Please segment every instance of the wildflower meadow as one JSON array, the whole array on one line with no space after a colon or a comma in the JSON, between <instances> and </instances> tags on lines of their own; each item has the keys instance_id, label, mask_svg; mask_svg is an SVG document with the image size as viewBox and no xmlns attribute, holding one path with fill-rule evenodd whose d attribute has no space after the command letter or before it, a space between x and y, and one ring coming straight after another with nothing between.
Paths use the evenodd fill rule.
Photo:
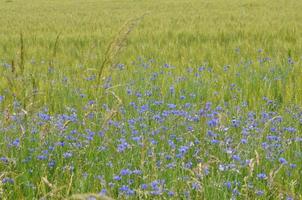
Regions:
<instances>
[{"instance_id":1,"label":"wildflower meadow","mask_svg":"<svg viewBox=\"0 0 302 200\"><path fill-rule=\"evenodd\" d=\"M90 199L197 199L263 199L302 200L302 5L302 1L296 0L168 0L164 1L114 0L54 0L50 1L32 0L0 0L0 199Z\"/></svg>"}]
</instances>

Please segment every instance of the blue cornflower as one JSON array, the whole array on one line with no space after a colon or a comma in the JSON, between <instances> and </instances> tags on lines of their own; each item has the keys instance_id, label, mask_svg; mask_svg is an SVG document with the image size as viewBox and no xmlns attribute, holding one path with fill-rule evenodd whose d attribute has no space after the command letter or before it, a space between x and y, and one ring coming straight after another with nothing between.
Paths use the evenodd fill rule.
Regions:
<instances>
[{"instance_id":1,"label":"blue cornflower","mask_svg":"<svg viewBox=\"0 0 302 200\"><path fill-rule=\"evenodd\" d=\"M121 177L117 175L113 177L113 180L118 181L122 180L121 179Z\"/></svg>"},{"instance_id":2,"label":"blue cornflower","mask_svg":"<svg viewBox=\"0 0 302 200\"><path fill-rule=\"evenodd\" d=\"M219 140L213 139L211 140L211 144L218 144L219 142Z\"/></svg>"},{"instance_id":3,"label":"blue cornflower","mask_svg":"<svg viewBox=\"0 0 302 200\"><path fill-rule=\"evenodd\" d=\"M170 92L172 95L175 91L175 90L174 86L170 86Z\"/></svg>"},{"instance_id":4,"label":"blue cornflower","mask_svg":"<svg viewBox=\"0 0 302 200\"><path fill-rule=\"evenodd\" d=\"M229 181L225 182L224 184L227 188L228 189L230 190L232 186L232 183Z\"/></svg>"},{"instance_id":5,"label":"blue cornflower","mask_svg":"<svg viewBox=\"0 0 302 200\"><path fill-rule=\"evenodd\" d=\"M216 127L218 125L219 121L218 119L214 118L210 120L207 122L207 123L209 127Z\"/></svg>"},{"instance_id":6,"label":"blue cornflower","mask_svg":"<svg viewBox=\"0 0 302 200\"><path fill-rule=\"evenodd\" d=\"M181 97L180 95L180 99L183 100L186 98L183 94Z\"/></svg>"},{"instance_id":7,"label":"blue cornflower","mask_svg":"<svg viewBox=\"0 0 302 200\"><path fill-rule=\"evenodd\" d=\"M101 196L103 196L107 194L107 190L106 189L102 189L99 194Z\"/></svg>"},{"instance_id":8,"label":"blue cornflower","mask_svg":"<svg viewBox=\"0 0 302 200\"><path fill-rule=\"evenodd\" d=\"M67 152L63 154L64 159L65 158L69 158L73 156L74 155L70 152Z\"/></svg>"},{"instance_id":9,"label":"blue cornflower","mask_svg":"<svg viewBox=\"0 0 302 200\"><path fill-rule=\"evenodd\" d=\"M48 157L44 155L41 155L37 156L37 159L40 160L46 160L47 158Z\"/></svg>"},{"instance_id":10,"label":"blue cornflower","mask_svg":"<svg viewBox=\"0 0 302 200\"><path fill-rule=\"evenodd\" d=\"M51 118L48 114L40 112L39 114L38 112L38 116L41 120L45 121L49 121Z\"/></svg>"},{"instance_id":11,"label":"blue cornflower","mask_svg":"<svg viewBox=\"0 0 302 200\"><path fill-rule=\"evenodd\" d=\"M20 146L20 141L18 137L17 139L15 139L12 143L13 146L18 147Z\"/></svg>"},{"instance_id":12,"label":"blue cornflower","mask_svg":"<svg viewBox=\"0 0 302 200\"><path fill-rule=\"evenodd\" d=\"M195 190L199 190L200 188L200 184L195 182L193 183L192 184L192 189Z\"/></svg>"},{"instance_id":13,"label":"blue cornflower","mask_svg":"<svg viewBox=\"0 0 302 200\"><path fill-rule=\"evenodd\" d=\"M8 163L9 159L8 161L8 158L4 157L0 157L0 161L5 162L3 163Z\"/></svg>"},{"instance_id":14,"label":"blue cornflower","mask_svg":"<svg viewBox=\"0 0 302 200\"><path fill-rule=\"evenodd\" d=\"M264 195L264 191L262 190L258 190L254 193L256 193L256 195L260 196Z\"/></svg>"},{"instance_id":15,"label":"blue cornflower","mask_svg":"<svg viewBox=\"0 0 302 200\"><path fill-rule=\"evenodd\" d=\"M146 184L141 184L141 188L142 190L146 190L148 187L148 185Z\"/></svg>"},{"instance_id":16,"label":"blue cornflower","mask_svg":"<svg viewBox=\"0 0 302 200\"><path fill-rule=\"evenodd\" d=\"M267 177L265 173L261 173L256 176L260 179L266 179Z\"/></svg>"},{"instance_id":17,"label":"blue cornflower","mask_svg":"<svg viewBox=\"0 0 302 200\"><path fill-rule=\"evenodd\" d=\"M159 187L160 181L156 180L152 182L150 183L152 184L150 184L153 190L155 191L159 190Z\"/></svg>"},{"instance_id":18,"label":"blue cornflower","mask_svg":"<svg viewBox=\"0 0 302 200\"><path fill-rule=\"evenodd\" d=\"M168 106L168 108L173 109L177 107L175 104L167 104Z\"/></svg>"},{"instance_id":19,"label":"blue cornflower","mask_svg":"<svg viewBox=\"0 0 302 200\"><path fill-rule=\"evenodd\" d=\"M294 198L289 196L288 197L287 195L286 200L294 200Z\"/></svg>"},{"instance_id":20,"label":"blue cornflower","mask_svg":"<svg viewBox=\"0 0 302 200\"><path fill-rule=\"evenodd\" d=\"M234 155L233 154L232 159L236 161L240 161L241 159L239 155Z\"/></svg>"},{"instance_id":21,"label":"blue cornflower","mask_svg":"<svg viewBox=\"0 0 302 200\"><path fill-rule=\"evenodd\" d=\"M132 173L131 170L127 169L123 169L120 171L120 175L123 176L130 175Z\"/></svg>"},{"instance_id":22,"label":"blue cornflower","mask_svg":"<svg viewBox=\"0 0 302 200\"><path fill-rule=\"evenodd\" d=\"M55 166L56 162L53 160L52 160L48 163L48 167L53 168Z\"/></svg>"},{"instance_id":23,"label":"blue cornflower","mask_svg":"<svg viewBox=\"0 0 302 200\"><path fill-rule=\"evenodd\" d=\"M184 154L189 150L189 147L187 146L182 146L178 149L179 153Z\"/></svg>"},{"instance_id":24,"label":"blue cornflower","mask_svg":"<svg viewBox=\"0 0 302 200\"><path fill-rule=\"evenodd\" d=\"M188 162L186 163L185 164L185 168L190 169L192 168L193 164L192 162Z\"/></svg>"},{"instance_id":25,"label":"blue cornflower","mask_svg":"<svg viewBox=\"0 0 302 200\"><path fill-rule=\"evenodd\" d=\"M135 194L134 190L131 190L128 186L124 185L118 189L123 193L124 193L129 196L134 195Z\"/></svg>"},{"instance_id":26,"label":"blue cornflower","mask_svg":"<svg viewBox=\"0 0 302 200\"><path fill-rule=\"evenodd\" d=\"M247 144L248 140L244 138L242 139L241 140L242 145L243 144Z\"/></svg>"},{"instance_id":27,"label":"blue cornflower","mask_svg":"<svg viewBox=\"0 0 302 200\"><path fill-rule=\"evenodd\" d=\"M236 196L240 195L240 194L239 190L235 188L235 190L234 188L232 192L234 196Z\"/></svg>"},{"instance_id":28,"label":"blue cornflower","mask_svg":"<svg viewBox=\"0 0 302 200\"><path fill-rule=\"evenodd\" d=\"M232 121L232 126L236 128L238 128L240 125L240 120L234 119Z\"/></svg>"},{"instance_id":29,"label":"blue cornflower","mask_svg":"<svg viewBox=\"0 0 302 200\"><path fill-rule=\"evenodd\" d=\"M7 178L3 178L2 181L3 184L8 184L6 183L13 184L14 182L15 181L11 178L5 177Z\"/></svg>"},{"instance_id":30,"label":"blue cornflower","mask_svg":"<svg viewBox=\"0 0 302 200\"><path fill-rule=\"evenodd\" d=\"M279 162L282 164L287 164L287 162L285 158L281 157L280 159L279 157Z\"/></svg>"},{"instance_id":31,"label":"blue cornflower","mask_svg":"<svg viewBox=\"0 0 302 200\"><path fill-rule=\"evenodd\" d=\"M120 152L124 152L129 146L129 145L125 139L123 138L120 139L120 144L118 144L117 151Z\"/></svg>"},{"instance_id":32,"label":"blue cornflower","mask_svg":"<svg viewBox=\"0 0 302 200\"><path fill-rule=\"evenodd\" d=\"M149 110L149 106L147 104L142 106L141 105L140 113L143 113Z\"/></svg>"},{"instance_id":33,"label":"blue cornflower","mask_svg":"<svg viewBox=\"0 0 302 200\"><path fill-rule=\"evenodd\" d=\"M175 194L173 191L169 191L168 194L169 197L173 197Z\"/></svg>"}]
</instances>

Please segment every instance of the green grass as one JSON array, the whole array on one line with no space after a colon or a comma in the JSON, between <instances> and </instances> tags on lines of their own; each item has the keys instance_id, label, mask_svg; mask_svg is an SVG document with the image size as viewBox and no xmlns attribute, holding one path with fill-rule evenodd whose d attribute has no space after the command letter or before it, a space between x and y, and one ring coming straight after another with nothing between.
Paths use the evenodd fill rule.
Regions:
<instances>
[{"instance_id":1,"label":"green grass","mask_svg":"<svg viewBox=\"0 0 302 200\"><path fill-rule=\"evenodd\" d=\"M2 60L9 63L13 61L20 63L20 32L24 38L24 49L26 74L31 74L35 77L37 84L45 85L40 82L46 74L49 63L53 62L54 67L60 74L55 74L53 78L58 78L58 76L73 74L74 76L96 71L105 57L105 52L109 43L115 36L123 25L128 21L146 14L140 21L129 36L124 49L116 58L116 62L129 64L139 56L148 59L154 59L160 63L170 63L179 67L194 66L207 62L216 68L229 64L234 65L241 61L259 58L258 49L264 49L263 57L272 57L281 66L284 59L290 55L295 60L301 57L301 22L302 15L300 11L302 4L298 1L279 1L193 1L167 1L163 2L151 1L102 1L98 2L92 1L55 1L47 2L35 1L25 4L19 1L2 1L1 12L1 35L0 39L1 47L0 52ZM290 101L298 85L287 84L286 89L288 93L283 97ZM30 65L32 59L38 63L34 66ZM234 50L238 48L241 50L239 56ZM297 97L295 103L301 102L301 97ZM7 84L2 84L2 89L6 88ZM59 36L55 50L54 49L57 37ZM84 66L80 69L74 66ZM46 64L40 64L42 60Z\"/></svg>"},{"instance_id":2,"label":"green grass","mask_svg":"<svg viewBox=\"0 0 302 200\"><path fill-rule=\"evenodd\" d=\"M0 132L0 157L10 158L8 163L0 163L0 178L11 177L15 183L8 185L0 182L0 199L38 199L44 196L51 199L68 198L75 194L98 193L105 188L109 197L121 199L127 197L119 192L119 187L128 183L124 179L111 188L107 185L122 168L138 168L144 172L143 176L128 178L135 180L132 186L136 193L133 198L156 198L140 189L141 183L149 183L158 179L165 179L167 188L174 191L176 199L186 198L184 192L188 191L193 199L231 199L233 189L240 191L239 199L285 199L287 195L301 199L301 142L289 142L290 138L301 138L302 66L302 0L211 0L206 1L188 0L113 1L79 0L72 1L10 0L0 0L0 96L5 96L0 102ZM162 100L166 104L172 103L194 115L208 102L212 102L214 108L219 105L224 108L218 115L220 125L219 130L208 126L209 116L202 118L196 123L182 117L172 116L161 125L154 122L154 116L168 110L165 106L155 106L153 102ZM229 154L224 152L228 145L213 146L206 135L209 130L217 132L219 140L224 141L230 137L233 141L231 145L243 159L251 159L255 166L225 173L219 171L219 164L232 162ZM201 141L195 148L201 151L196 157L192 148L185 158L175 159L176 169L165 169L156 166L158 161L168 164L163 155L177 153L177 149L197 139ZM277 128L283 153L276 153L277 158L269 162L265 157L267 152L261 146L273 132L270 128ZM249 111L255 112L259 130L252 130L248 138L252 142L246 146L241 144L242 132L247 124ZM130 141L132 129L127 123L131 119L144 119L135 125L143 141L142 147ZM66 146L59 148L44 161L35 159L44 150L61 141L66 142ZM65 138L73 129L84 135L77 135L84 148L79 148ZM117 153L116 148L122 136L130 143L131 148L124 153ZM92 141L81 138L88 135L87 128L96 133L105 131L105 137L95 137ZM183 140L176 142L176 149L170 149L168 142L169 136L175 134ZM279 156L299 166L291 171L289 165L278 165ZM76 114L79 121L66 120L61 122L59 114ZM210 172L199 180L194 170L203 170L205 165ZM265 170L270 181L259 181L256 176ZM241 182L229 191L223 184L227 181ZM271 118L263 123L261 116L263 112L273 112ZM41 120L36 114L43 112L50 116L51 120ZM232 127L232 119L240 119L242 123L239 128ZM150 111L139 112L140 107L148 103ZM272 121L279 116L283 117L282 123L276 125ZM21 145L15 148L10 145L18 137ZM201 189L193 190L191 184L197 182L201 185ZM188 161L192 162L192 170L181 166ZM72 152L74 157L67 159L62 155L67 152ZM265 190L264 196L256 196L255 190ZM122 128L110 124L111 120L122 123ZM50 169L47 163L56 160L56 166ZM100 145L109 148L104 152L97 151ZM285 127L294 127L296 131L291 134ZM230 131L223 132L220 127L228 127ZM160 134L150 135L154 130L160 130ZM175 93L171 94L170 86L175 87ZM117 64L124 64L124 69L120 70ZM167 193L157 198L169 198ZM75 166L74 172L65 168ZM189 181L179 181L185 177L189 177ZM190 103L192 107L184 108L186 103ZM105 176L101 182L97 175ZM255 187L249 188L247 183L252 183ZM89 105L89 100L94 100L95 104ZM197 71L201 66L206 68L202 71ZM139 109L133 109L132 101ZM151 97L144 94L152 91ZM165 64L176 67L165 68ZM183 94L187 100L179 99ZM195 131L187 130L190 125ZM102 87L109 82L109 88ZM134 94L127 94L127 88ZM143 97L136 97L138 91ZM263 100L264 96L273 102ZM157 141L156 145L152 144L152 139ZM274 170L277 176L272 178ZM93 113L93 118L86 117ZM39 134L32 134L34 129ZM107 111L103 104L109 106ZM119 133L124 129L125 135ZM113 167L107 165L112 161ZM196 98L190 97L193 92ZM30 158L30 162L23 161ZM153 80L155 72L157 77Z\"/></svg>"}]
</instances>

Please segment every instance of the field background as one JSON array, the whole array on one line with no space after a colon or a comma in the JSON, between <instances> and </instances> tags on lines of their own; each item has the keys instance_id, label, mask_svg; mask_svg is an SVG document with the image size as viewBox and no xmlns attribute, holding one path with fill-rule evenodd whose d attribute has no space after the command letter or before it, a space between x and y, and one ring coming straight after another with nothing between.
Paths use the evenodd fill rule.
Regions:
<instances>
[{"instance_id":1,"label":"field background","mask_svg":"<svg viewBox=\"0 0 302 200\"><path fill-rule=\"evenodd\" d=\"M82 108L86 105L88 100L96 100L99 105L107 104L111 107L122 104L127 105L136 99L125 94L125 87L130 85L137 90L144 91L152 88L152 83L144 79L154 71L160 72L162 65L176 66L172 76L168 73L161 77L156 84L161 90L161 100L179 103L174 96L169 95L169 86L174 85L176 91L185 88L188 94L193 91L202 96L204 102L211 102L216 105L229 101L231 107L246 101L249 109L259 112L263 109L261 103L264 97L276 101L274 111L286 114L285 109L294 106L301 107L302 97L302 1L296 0L172 0L150 0L146 1L138 0L98 0L52 0L48 1L34 0L0 0L0 95L5 96L0 106L2 113L17 113L13 101L18 101L26 116L24 120L26 125L45 106L49 115L65 112L67 106L73 106L84 117L87 113ZM38 186L36 190L28 190L15 185L4 198L42 197L54 191L43 185L41 177L46 176L42 170L37 174L32 176L28 172L23 178L21 171L29 168L22 165L18 167L1 168L16 177L21 176L19 184L28 177ZM193 78L185 83L175 84L176 78L185 74L190 70L196 70L201 66L210 67L213 72L206 73L201 84ZM53 198L67 197L74 193L95 192L101 188L94 185L89 189L89 180L85 184L79 181L75 183L73 189L61 189ZM212 187L206 192L194 197L210 199L231 197L223 191L217 192ZM60 179L60 173L48 175L57 187L71 183L69 176ZM289 183L282 189L301 199L301 184L295 187ZM2 149L1 156L7 155L16 156L18 152L12 151L5 145L6 137L0 136ZM110 83L111 93L99 87L99 83L105 84L112 79L114 83ZM294 158L294 152L301 152L301 147L297 144L288 156ZM110 51L121 48L117 53L107 52L110 43L114 44ZM106 121L109 116L100 114L100 119ZM98 75L102 66L104 69L99 82ZM117 192L111 191L108 196L117 197ZM301 134L301 125L297 125L297 135ZM113 46L120 39L124 42L120 45ZM236 85L236 92L230 89L232 84ZM142 66L147 65L152 67L146 70ZM281 174L278 182L283 183ZM268 194L267 198L278 197ZM82 161L74 161L80 166ZM150 169L152 173L156 173L156 169ZM86 80L93 76L92 82ZM74 176L80 179L80 173ZM102 64L109 57L109 61ZM199 104L197 100L192 104ZM3 114L2 121L6 118ZM123 66L124 70L118 68Z\"/></svg>"},{"instance_id":2,"label":"field background","mask_svg":"<svg viewBox=\"0 0 302 200\"><path fill-rule=\"evenodd\" d=\"M79 75L83 73L83 69L75 71L74 66L83 65L84 69L97 70L105 57L105 52L109 44L116 36L122 27L128 22L136 18L141 18L128 37L124 50L115 57L117 61L126 65L141 57L145 59L154 59L160 63L169 63L182 69L182 66L196 66L206 62L218 68L227 65L236 64L241 61L251 60L259 58L258 50L263 49L263 57L271 57L281 65L288 56L300 61L302 44L301 38L302 30L301 25L302 15L300 11L302 3L296 0L259 1L255 0L245 1L192 1L77 1L24 1L1 1L0 55L3 62L11 63L13 59L17 64L20 59L20 33L22 33L25 47L25 66L33 60L40 63L44 61L47 68L50 60L56 62L54 67L59 68L60 72L68 74ZM302 90L296 85L288 84L281 92L286 100L292 100L292 94L296 97L294 103L301 102L301 97L294 95ZM39 64L35 67L27 66L27 73L34 74L44 68ZM42 75L36 75L37 80ZM3 83L2 90L6 87ZM239 56L236 50L240 50ZM54 59L54 48L56 52Z\"/></svg>"}]
</instances>

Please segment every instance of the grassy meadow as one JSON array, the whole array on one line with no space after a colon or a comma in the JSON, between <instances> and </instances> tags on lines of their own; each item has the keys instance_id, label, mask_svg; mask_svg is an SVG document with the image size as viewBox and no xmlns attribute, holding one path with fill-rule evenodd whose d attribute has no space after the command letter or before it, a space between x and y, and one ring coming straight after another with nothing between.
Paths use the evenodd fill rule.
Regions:
<instances>
[{"instance_id":1,"label":"grassy meadow","mask_svg":"<svg viewBox=\"0 0 302 200\"><path fill-rule=\"evenodd\" d=\"M302 11L302 1L296 0L146 0L53 0L49 1L33 0L0 0L0 199L288 199L302 199Z\"/></svg>"}]
</instances>

